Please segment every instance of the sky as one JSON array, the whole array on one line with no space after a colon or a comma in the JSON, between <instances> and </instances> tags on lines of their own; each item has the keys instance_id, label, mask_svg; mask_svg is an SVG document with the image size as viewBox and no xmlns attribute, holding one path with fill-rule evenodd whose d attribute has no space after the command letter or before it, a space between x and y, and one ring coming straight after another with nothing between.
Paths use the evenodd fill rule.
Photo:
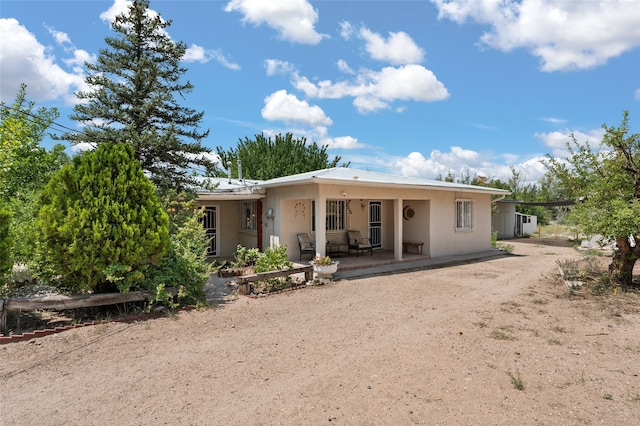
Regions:
<instances>
[{"instance_id":1,"label":"sky","mask_svg":"<svg viewBox=\"0 0 640 426\"><path fill-rule=\"evenodd\" d=\"M587 0L414 0L410 1L208 0L151 0L150 11L173 23L167 30L170 37L189 46L182 63L188 70L183 77L195 86L179 104L205 113L200 130L211 130L202 144L214 150L236 148L238 141L263 133L268 136L288 133L328 147L330 158L338 156L355 168L420 178L468 175L507 180L516 169L524 182L534 182L544 175L544 155L564 158L570 134L597 147L603 136L602 125L618 126L625 110L630 112L631 133L640 133L640 0L607 1ZM68 118L77 102L74 92L86 89L84 63L95 61L106 37L116 35L109 27L115 16L126 10L128 1L0 0L0 99L7 104L13 103L21 83L27 83L27 98L40 106L59 108L61 116L51 130L57 134L79 126ZM45 139L44 147L54 143Z\"/></svg>"}]
</instances>

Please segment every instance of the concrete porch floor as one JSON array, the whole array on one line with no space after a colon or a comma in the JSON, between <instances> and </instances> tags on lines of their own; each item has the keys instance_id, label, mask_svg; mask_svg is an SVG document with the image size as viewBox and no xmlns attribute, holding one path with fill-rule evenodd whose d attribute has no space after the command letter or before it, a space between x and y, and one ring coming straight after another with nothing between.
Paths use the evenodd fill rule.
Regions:
<instances>
[{"instance_id":1,"label":"concrete porch floor","mask_svg":"<svg viewBox=\"0 0 640 426\"><path fill-rule=\"evenodd\" d=\"M413 253L403 253L403 260L395 260L393 251L387 250L373 250L372 254L367 252L356 256L355 252L349 255L344 254L339 256L332 255L331 259L339 262L338 271L347 271L361 269L372 268L372 267L430 259L430 255ZM293 261L296 264L308 265L311 256L303 256L303 261Z\"/></svg>"}]
</instances>

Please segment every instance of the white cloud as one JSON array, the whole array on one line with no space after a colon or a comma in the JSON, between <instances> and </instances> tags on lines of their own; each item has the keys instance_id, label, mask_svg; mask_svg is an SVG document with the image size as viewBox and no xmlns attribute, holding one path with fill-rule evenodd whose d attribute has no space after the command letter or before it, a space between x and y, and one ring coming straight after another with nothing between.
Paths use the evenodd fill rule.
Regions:
<instances>
[{"instance_id":1,"label":"white cloud","mask_svg":"<svg viewBox=\"0 0 640 426\"><path fill-rule=\"evenodd\" d=\"M274 59L268 59L264 61L264 65L268 76L271 76L279 74L288 74L294 71L295 69L294 65L288 62Z\"/></svg>"},{"instance_id":2,"label":"white cloud","mask_svg":"<svg viewBox=\"0 0 640 426\"><path fill-rule=\"evenodd\" d=\"M637 89L634 93L634 99L636 100L640 100L640 89Z\"/></svg>"},{"instance_id":3,"label":"white cloud","mask_svg":"<svg viewBox=\"0 0 640 426\"><path fill-rule=\"evenodd\" d=\"M88 142L81 142L79 143L73 144L71 148L72 152L77 153L81 153L87 151L94 150L97 148L97 144Z\"/></svg>"},{"instance_id":4,"label":"white cloud","mask_svg":"<svg viewBox=\"0 0 640 426\"><path fill-rule=\"evenodd\" d=\"M125 13L132 2L131 0L114 0L113 3L109 9L101 13L99 17L103 22L111 24L115 19L119 15Z\"/></svg>"},{"instance_id":5,"label":"white cloud","mask_svg":"<svg viewBox=\"0 0 640 426\"><path fill-rule=\"evenodd\" d=\"M223 9L227 12L237 11L244 15L242 21L258 25L265 24L279 32L280 38L290 42L315 45L327 36L317 33L314 27L319 15L307 0L230 0Z\"/></svg>"},{"instance_id":6,"label":"white cloud","mask_svg":"<svg viewBox=\"0 0 640 426\"><path fill-rule=\"evenodd\" d=\"M0 99L9 103L14 99L22 83L27 84L27 93L29 98L36 101L47 101L62 97L71 105L77 101L72 92L84 86L84 79L82 73L76 68L71 72L66 71L56 63L56 57L48 53L47 49L36 38L34 34L30 32L15 19L10 19L0 18L0 38L3 44L0 53L2 65L1 70ZM87 52L77 51L79 55L83 55Z\"/></svg>"},{"instance_id":7,"label":"white cloud","mask_svg":"<svg viewBox=\"0 0 640 426\"><path fill-rule=\"evenodd\" d=\"M423 49L416 45L412 38L406 32L389 32L389 36L386 40L379 34L373 32L366 27L362 27L359 32L359 37L366 41L365 49L370 54L372 58L381 61L385 61L395 65L413 64L422 62L424 55Z\"/></svg>"},{"instance_id":8,"label":"white cloud","mask_svg":"<svg viewBox=\"0 0 640 426\"><path fill-rule=\"evenodd\" d=\"M49 34L53 37L57 44L62 45L72 44L71 43L71 41L67 33L61 32L49 27L47 27Z\"/></svg>"},{"instance_id":9,"label":"white cloud","mask_svg":"<svg viewBox=\"0 0 640 426\"><path fill-rule=\"evenodd\" d=\"M295 88L302 91L309 97L336 99L347 97L354 97L353 104L360 113L371 113L389 107L390 103L400 100L408 101L431 102L447 99L449 95L447 90L431 71L420 65L413 64L396 68L392 67L385 67L380 71L362 70L353 82L342 81L335 83L327 80L314 83L305 78L295 74L293 84Z\"/></svg>"},{"instance_id":10,"label":"white cloud","mask_svg":"<svg viewBox=\"0 0 640 426\"><path fill-rule=\"evenodd\" d=\"M347 74L355 74L355 71L351 69L347 62L345 60L339 59L336 63L337 66L340 71Z\"/></svg>"},{"instance_id":11,"label":"white cloud","mask_svg":"<svg viewBox=\"0 0 640 426\"><path fill-rule=\"evenodd\" d=\"M640 26L638 22L638 1L615 1L603 0L577 1L555 0L480 0L476 1L460 0L431 0L439 10L439 18L447 18L460 24L470 20L491 26L491 30L483 34L480 40L482 44L506 52L518 48L526 48L542 62L541 69L548 72L590 68L604 64L610 59L640 46Z\"/></svg>"},{"instance_id":12,"label":"white cloud","mask_svg":"<svg viewBox=\"0 0 640 426\"><path fill-rule=\"evenodd\" d=\"M353 35L355 31L353 27L350 23L346 21L342 21L340 24L340 30L339 30L341 38L345 40L349 40Z\"/></svg>"},{"instance_id":13,"label":"white cloud","mask_svg":"<svg viewBox=\"0 0 640 426\"><path fill-rule=\"evenodd\" d=\"M559 124L566 123L567 120L565 119L550 117L546 117L541 120L554 124Z\"/></svg>"},{"instance_id":14,"label":"white cloud","mask_svg":"<svg viewBox=\"0 0 640 426\"><path fill-rule=\"evenodd\" d=\"M240 70L240 65L229 61L219 49L206 49L193 43L186 51L182 59L186 62L195 62L206 63L213 60L219 63L225 67L232 70Z\"/></svg>"},{"instance_id":15,"label":"white cloud","mask_svg":"<svg viewBox=\"0 0 640 426\"><path fill-rule=\"evenodd\" d=\"M512 167L521 173L522 180L528 183L536 183L546 172L546 168L541 161L543 157L537 156L511 163L499 162L488 153L479 153L475 151L464 149L460 147L452 146L449 152L442 152L438 150L432 150L428 158L419 152L411 152L405 157L398 157L392 158L385 164L378 164L379 167L384 167L387 172L409 177L417 177L431 179L444 178L451 173L458 179L468 175L472 177L483 176L493 179L508 180L512 175ZM367 163L365 158L360 158L359 161ZM352 161L350 156L346 160Z\"/></svg>"},{"instance_id":16,"label":"white cloud","mask_svg":"<svg viewBox=\"0 0 640 426\"><path fill-rule=\"evenodd\" d=\"M604 129L599 129L591 130L586 133L578 130L572 130L567 129L544 133L535 133L535 137L539 139L543 144L551 149L551 155L558 158L566 158L569 154L566 146L567 142L571 142L571 135L573 134L578 142L583 143L588 141L591 146L595 149L601 142L604 135Z\"/></svg>"},{"instance_id":17,"label":"white cloud","mask_svg":"<svg viewBox=\"0 0 640 426\"><path fill-rule=\"evenodd\" d=\"M366 145L358 141L358 139L351 136L344 136L340 137L325 138L318 141L319 146L326 145L332 149L343 149L347 150L356 149L366 148Z\"/></svg>"},{"instance_id":18,"label":"white cloud","mask_svg":"<svg viewBox=\"0 0 640 426\"><path fill-rule=\"evenodd\" d=\"M295 122L311 126L327 126L333 123L331 119L325 115L324 111L316 105L312 106L305 101L299 100L295 95L289 94L284 90L279 90L265 98L265 105L261 111L264 119L271 121L281 121L289 123Z\"/></svg>"}]
</instances>

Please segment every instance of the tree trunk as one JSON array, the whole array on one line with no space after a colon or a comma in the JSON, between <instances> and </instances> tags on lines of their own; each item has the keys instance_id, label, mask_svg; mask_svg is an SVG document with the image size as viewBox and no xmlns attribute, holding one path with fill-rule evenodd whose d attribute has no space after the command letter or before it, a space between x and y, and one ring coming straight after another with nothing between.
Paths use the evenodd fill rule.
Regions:
<instances>
[{"instance_id":1,"label":"tree trunk","mask_svg":"<svg viewBox=\"0 0 640 426\"><path fill-rule=\"evenodd\" d=\"M636 262L640 256L640 241L636 240L635 246L632 246L628 237L616 237L616 250L609 266L609 273L613 282L625 286L633 286L633 270Z\"/></svg>"}]
</instances>

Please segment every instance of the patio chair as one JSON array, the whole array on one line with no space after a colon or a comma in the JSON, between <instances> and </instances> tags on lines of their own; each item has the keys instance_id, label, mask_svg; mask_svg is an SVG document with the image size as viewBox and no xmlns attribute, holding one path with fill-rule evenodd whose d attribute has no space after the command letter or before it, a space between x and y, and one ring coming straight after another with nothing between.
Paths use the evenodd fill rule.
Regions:
<instances>
[{"instance_id":1,"label":"patio chair","mask_svg":"<svg viewBox=\"0 0 640 426\"><path fill-rule=\"evenodd\" d=\"M350 230L352 231L347 231L348 239L349 251L356 250L357 258L361 252L363 253L368 250L372 257L372 246L369 238L365 238L361 237L360 232L355 230Z\"/></svg>"},{"instance_id":2,"label":"patio chair","mask_svg":"<svg viewBox=\"0 0 640 426\"><path fill-rule=\"evenodd\" d=\"M306 253L310 254L313 259L316 253L315 244L310 238L307 233L299 233L297 235L300 251L300 260L302 260L302 254Z\"/></svg>"}]
</instances>

